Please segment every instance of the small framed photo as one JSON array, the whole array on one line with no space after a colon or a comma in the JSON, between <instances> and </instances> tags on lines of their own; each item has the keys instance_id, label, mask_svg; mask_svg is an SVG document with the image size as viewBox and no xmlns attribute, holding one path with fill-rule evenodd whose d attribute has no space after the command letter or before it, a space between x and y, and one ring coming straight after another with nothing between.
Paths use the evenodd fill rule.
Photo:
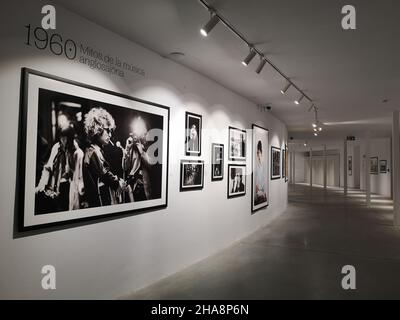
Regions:
<instances>
[{"instance_id":1,"label":"small framed photo","mask_svg":"<svg viewBox=\"0 0 400 320\"><path fill-rule=\"evenodd\" d=\"M229 164L228 167L228 198L231 198L240 196L244 196L246 193L246 165L241 165Z\"/></svg>"},{"instance_id":2,"label":"small framed photo","mask_svg":"<svg viewBox=\"0 0 400 320\"><path fill-rule=\"evenodd\" d=\"M247 137L246 130L238 129L233 127L229 127L229 145L228 143L229 151L229 160L232 161L245 161L246 159L246 145Z\"/></svg>"},{"instance_id":3,"label":"small framed photo","mask_svg":"<svg viewBox=\"0 0 400 320\"><path fill-rule=\"evenodd\" d=\"M348 171L348 175L351 176L352 176L352 156L348 156L348 169L347 167Z\"/></svg>"},{"instance_id":4,"label":"small framed photo","mask_svg":"<svg viewBox=\"0 0 400 320\"><path fill-rule=\"evenodd\" d=\"M212 181L216 181L223 180L224 168L224 146L223 144L219 144L213 143L212 146L212 158L211 169L212 167L211 179Z\"/></svg>"},{"instance_id":5,"label":"small framed photo","mask_svg":"<svg viewBox=\"0 0 400 320\"><path fill-rule=\"evenodd\" d=\"M201 149L202 127L202 116L194 113L186 112L185 131L185 154L188 156L201 156Z\"/></svg>"},{"instance_id":6,"label":"small framed photo","mask_svg":"<svg viewBox=\"0 0 400 320\"><path fill-rule=\"evenodd\" d=\"M388 172L387 167L387 160L380 160L379 163L379 168L380 168L379 172L382 173L386 173Z\"/></svg>"},{"instance_id":7,"label":"small framed photo","mask_svg":"<svg viewBox=\"0 0 400 320\"><path fill-rule=\"evenodd\" d=\"M281 177L281 166L280 168L281 162L281 148L271 147L271 179L273 180L282 178Z\"/></svg>"},{"instance_id":8,"label":"small framed photo","mask_svg":"<svg viewBox=\"0 0 400 320\"><path fill-rule=\"evenodd\" d=\"M378 174L378 157L370 157L370 174Z\"/></svg>"},{"instance_id":9,"label":"small framed photo","mask_svg":"<svg viewBox=\"0 0 400 320\"><path fill-rule=\"evenodd\" d=\"M181 160L180 181L181 181L180 186L180 191L197 190L202 189L204 185L204 161L196 160L192 161L188 160Z\"/></svg>"},{"instance_id":10,"label":"small framed photo","mask_svg":"<svg viewBox=\"0 0 400 320\"><path fill-rule=\"evenodd\" d=\"M288 180L288 148L286 144L282 149L282 179L283 177L286 183Z\"/></svg>"}]
</instances>

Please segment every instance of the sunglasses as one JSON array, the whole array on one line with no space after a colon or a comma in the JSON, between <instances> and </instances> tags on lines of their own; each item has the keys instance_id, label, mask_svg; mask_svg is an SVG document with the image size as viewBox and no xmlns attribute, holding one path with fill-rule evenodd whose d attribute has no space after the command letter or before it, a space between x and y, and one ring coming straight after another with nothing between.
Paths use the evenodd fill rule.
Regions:
<instances>
[{"instance_id":1,"label":"sunglasses","mask_svg":"<svg viewBox=\"0 0 400 320\"><path fill-rule=\"evenodd\" d=\"M113 131L111 128L104 128L102 129L108 133L109 136Z\"/></svg>"}]
</instances>

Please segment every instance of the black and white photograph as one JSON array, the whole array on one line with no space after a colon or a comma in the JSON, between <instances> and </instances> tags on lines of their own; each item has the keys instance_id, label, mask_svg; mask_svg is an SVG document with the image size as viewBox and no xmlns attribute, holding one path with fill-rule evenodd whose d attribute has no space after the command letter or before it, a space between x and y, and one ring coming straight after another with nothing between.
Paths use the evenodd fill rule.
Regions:
<instances>
[{"instance_id":1,"label":"black and white photograph","mask_svg":"<svg viewBox=\"0 0 400 320\"><path fill-rule=\"evenodd\" d=\"M202 126L202 116L194 113L186 112L185 114L186 118L185 125L185 152L186 156L201 156L201 148Z\"/></svg>"},{"instance_id":2,"label":"black and white photograph","mask_svg":"<svg viewBox=\"0 0 400 320\"><path fill-rule=\"evenodd\" d=\"M352 164L352 156L348 156L348 168L347 166L348 171L348 175L351 176L352 176L352 170L353 172L352 167L353 167Z\"/></svg>"},{"instance_id":3,"label":"black and white photograph","mask_svg":"<svg viewBox=\"0 0 400 320\"><path fill-rule=\"evenodd\" d=\"M281 148L271 147L271 178L273 180L282 178L281 177Z\"/></svg>"},{"instance_id":4,"label":"black and white photograph","mask_svg":"<svg viewBox=\"0 0 400 320\"><path fill-rule=\"evenodd\" d=\"M229 160L232 161L245 161L246 159L246 142L247 137L246 130L235 128L233 127L229 127L229 142L228 146L229 150Z\"/></svg>"},{"instance_id":5,"label":"black and white photograph","mask_svg":"<svg viewBox=\"0 0 400 320\"><path fill-rule=\"evenodd\" d=\"M284 172L285 182L288 182L289 178L289 154L288 147L289 146L285 145L285 149L284 166Z\"/></svg>"},{"instance_id":6,"label":"black and white photograph","mask_svg":"<svg viewBox=\"0 0 400 320\"><path fill-rule=\"evenodd\" d=\"M228 198L231 198L240 196L244 196L246 193L246 165L242 165L230 164L228 166Z\"/></svg>"},{"instance_id":7,"label":"black and white photograph","mask_svg":"<svg viewBox=\"0 0 400 320\"><path fill-rule=\"evenodd\" d=\"M380 167L379 172L382 173L386 173L388 172L387 165L387 160L380 160L379 163L379 169Z\"/></svg>"},{"instance_id":8,"label":"black and white photograph","mask_svg":"<svg viewBox=\"0 0 400 320\"><path fill-rule=\"evenodd\" d=\"M57 78L27 69L22 69L26 86L23 90L22 112L25 118L21 134L26 143L21 145L20 157L25 166L20 180L26 182L20 185L21 195L21 228L37 227L54 223L65 223L83 218L93 218L110 214L130 211L135 212L145 209L166 206L168 156L167 151L169 122L169 108L63 79Z\"/></svg>"},{"instance_id":9,"label":"black and white photograph","mask_svg":"<svg viewBox=\"0 0 400 320\"><path fill-rule=\"evenodd\" d=\"M378 157L370 157L370 174L376 174L380 173L378 171Z\"/></svg>"},{"instance_id":10,"label":"black and white photograph","mask_svg":"<svg viewBox=\"0 0 400 320\"><path fill-rule=\"evenodd\" d=\"M196 160L181 160L180 179L180 191L198 190L203 188L204 184L204 161Z\"/></svg>"},{"instance_id":11,"label":"black and white photograph","mask_svg":"<svg viewBox=\"0 0 400 320\"><path fill-rule=\"evenodd\" d=\"M216 181L223 180L224 170L224 146L223 144L219 144L213 143L212 146L212 156L211 171L212 169L211 175L211 179L212 181Z\"/></svg>"},{"instance_id":12,"label":"black and white photograph","mask_svg":"<svg viewBox=\"0 0 400 320\"><path fill-rule=\"evenodd\" d=\"M269 131L266 129L259 126L253 124L252 129L253 136L252 137L252 207L252 213L269 205L269 201L269 162L268 158L269 144Z\"/></svg>"}]
</instances>

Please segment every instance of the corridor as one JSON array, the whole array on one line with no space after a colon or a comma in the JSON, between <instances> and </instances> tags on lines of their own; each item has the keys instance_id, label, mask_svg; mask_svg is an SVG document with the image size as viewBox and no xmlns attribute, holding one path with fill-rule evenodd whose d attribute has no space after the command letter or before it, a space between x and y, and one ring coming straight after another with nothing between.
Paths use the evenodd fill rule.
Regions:
<instances>
[{"instance_id":1,"label":"corridor","mask_svg":"<svg viewBox=\"0 0 400 320\"><path fill-rule=\"evenodd\" d=\"M215 255L187 268L148 287L125 297L122 299L391 299L400 299L400 229L393 227L392 200L372 194L371 207L365 206L365 193L351 189L345 198L342 189L331 188L325 193L321 187L312 187L298 184L290 186L288 209L270 224ZM353 265L356 270L356 290L344 290L341 286L342 277L341 270L344 265Z\"/></svg>"}]
</instances>

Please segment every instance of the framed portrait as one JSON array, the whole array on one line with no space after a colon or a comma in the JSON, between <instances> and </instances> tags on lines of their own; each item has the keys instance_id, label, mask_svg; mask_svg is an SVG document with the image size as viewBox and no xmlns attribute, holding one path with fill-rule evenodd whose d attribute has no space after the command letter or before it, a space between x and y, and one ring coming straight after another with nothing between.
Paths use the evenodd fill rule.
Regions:
<instances>
[{"instance_id":1,"label":"framed portrait","mask_svg":"<svg viewBox=\"0 0 400 320\"><path fill-rule=\"evenodd\" d=\"M204 161L196 160L181 160L180 181L180 191L197 190L202 189L204 185Z\"/></svg>"},{"instance_id":2,"label":"framed portrait","mask_svg":"<svg viewBox=\"0 0 400 320\"><path fill-rule=\"evenodd\" d=\"M379 163L379 172L382 173L387 173L388 171L387 164L387 160L380 160Z\"/></svg>"},{"instance_id":3,"label":"framed portrait","mask_svg":"<svg viewBox=\"0 0 400 320\"><path fill-rule=\"evenodd\" d=\"M352 156L348 156L348 168L347 166L348 171L348 175L351 176L352 176Z\"/></svg>"},{"instance_id":4,"label":"framed portrait","mask_svg":"<svg viewBox=\"0 0 400 320\"><path fill-rule=\"evenodd\" d=\"M288 147L289 146L285 145L285 170L284 168L285 176L285 182L288 182L289 178L289 158Z\"/></svg>"},{"instance_id":5,"label":"framed portrait","mask_svg":"<svg viewBox=\"0 0 400 320\"><path fill-rule=\"evenodd\" d=\"M251 208L253 212L268 206L269 202L269 161L268 157L269 147L269 131L266 129L259 126L253 124L252 129L252 177L252 203Z\"/></svg>"},{"instance_id":6,"label":"framed portrait","mask_svg":"<svg viewBox=\"0 0 400 320\"><path fill-rule=\"evenodd\" d=\"M378 157L370 157L370 174L378 174Z\"/></svg>"},{"instance_id":7,"label":"framed portrait","mask_svg":"<svg viewBox=\"0 0 400 320\"><path fill-rule=\"evenodd\" d=\"M22 68L19 160L17 182L19 198L16 203L19 216L18 226L20 231L24 231L86 220L91 220L130 213L136 213L167 206L168 164L169 111L168 107L29 69Z\"/></svg>"},{"instance_id":8,"label":"framed portrait","mask_svg":"<svg viewBox=\"0 0 400 320\"><path fill-rule=\"evenodd\" d=\"M228 198L232 198L236 197L243 196L246 194L246 165L229 164L228 167L228 190L227 194Z\"/></svg>"},{"instance_id":9,"label":"framed portrait","mask_svg":"<svg viewBox=\"0 0 400 320\"><path fill-rule=\"evenodd\" d=\"M281 177L281 148L271 147L271 178L273 180L282 178Z\"/></svg>"},{"instance_id":10,"label":"framed portrait","mask_svg":"<svg viewBox=\"0 0 400 320\"><path fill-rule=\"evenodd\" d=\"M186 120L185 121L185 154L188 156L201 156L201 149L202 127L202 116L194 113L186 112L185 115Z\"/></svg>"},{"instance_id":11,"label":"framed portrait","mask_svg":"<svg viewBox=\"0 0 400 320\"><path fill-rule=\"evenodd\" d=\"M285 145L282 149L282 177L285 181L286 183L288 180L288 152L287 145Z\"/></svg>"},{"instance_id":12,"label":"framed portrait","mask_svg":"<svg viewBox=\"0 0 400 320\"><path fill-rule=\"evenodd\" d=\"M238 129L233 127L229 127L229 141L228 145L229 149L229 160L232 161L245 161L246 159L246 142L247 137L246 130Z\"/></svg>"},{"instance_id":13,"label":"framed portrait","mask_svg":"<svg viewBox=\"0 0 400 320\"><path fill-rule=\"evenodd\" d=\"M216 181L223 180L224 170L224 146L223 144L219 144L213 143L212 146L212 155L211 170L212 168L211 179L212 181Z\"/></svg>"}]
</instances>

